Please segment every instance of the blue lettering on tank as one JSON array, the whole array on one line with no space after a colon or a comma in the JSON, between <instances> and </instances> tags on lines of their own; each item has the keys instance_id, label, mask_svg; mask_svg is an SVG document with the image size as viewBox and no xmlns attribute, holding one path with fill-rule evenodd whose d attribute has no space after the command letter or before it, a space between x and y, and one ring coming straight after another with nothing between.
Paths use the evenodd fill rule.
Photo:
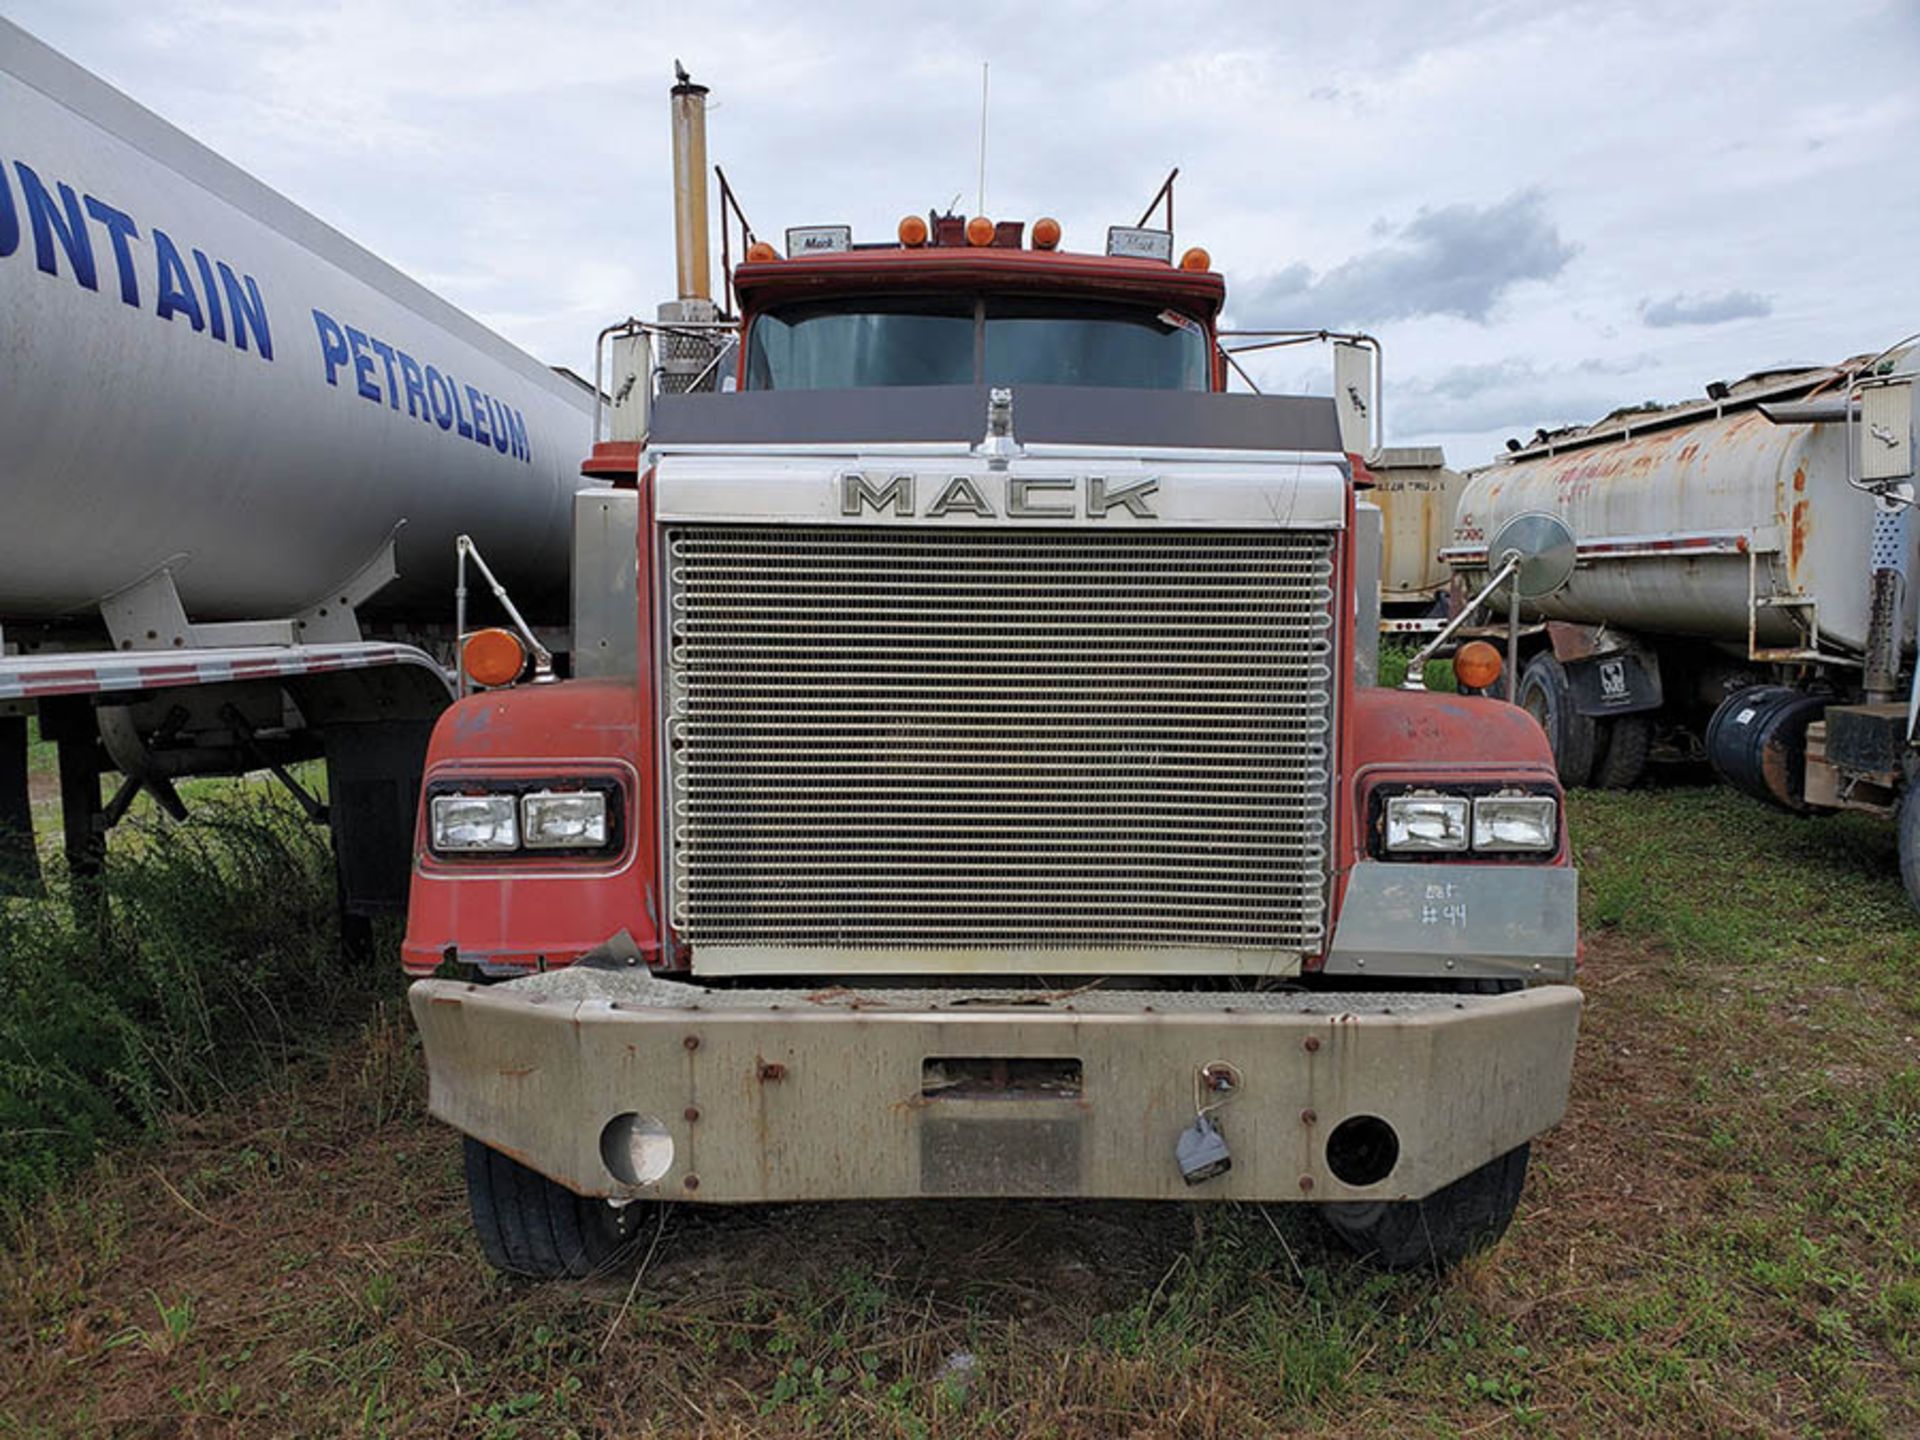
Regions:
<instances>
[{"instance_id":1,"label":"blue lettering on tank","mask_svg":"<svg viewBox=\"0 0 1920 1440\"><path fill-rule=\"evenodd\" d=\"M165 231L155 228L152 232L157 268L156 287L158 295L155 314L161 318L170 320L176 313L187 316L195 333L205 330L205 322L190 276L175 244Z\"/></svg>"},{"instance_id":2,"label":"blue lettering on tank","mask_svg":"<svg viewBox=\"0 0 1920 1440\"><path fill-rule=\"evenodd\" d=\"M91 240L76 192L66 182L56 182L64 217L56 211L54 198L35 171L24 162L16 161L15 165L32 228L37 268L49 275L59 275L59 266L55 246L56 236L79 284L90 290L98 290L97 274Z\"/></svg>"},{"instance_id":3,"label":"blue lettering on tank","mask_svg":"<svg viewBox=\"0 0 1920 1440\"><path fill-rule=\"evenodd\" d=\"M525 462L531 458L527 432L523 414L517 409L509 409L508 414L513 447L512 454Z\"/></svg>"},{"instance_id":4,"label":"blue lettering on tank","mask_svg":"<svg viewBox=\"0 0 1920 1440\"><path fill-rule=\"evenodd\" d=\"M139 304L138 286L129 241L138 238L140 232L136 223L129 215L89 194L83 198L87 213L106 228L114 254L122 301L127 305L137 308Z\"/></svg>"},{"instance_id":5,"label":"blue lettering on tank","mask_svg":"<svg viewBox=\"0 0 1920 1440\"><path fill-rule=\"evenodd\" d=\"M213 339L224 342L227 338L224 314L219 291L210 261L202 251L196 248L192 253L201 281L202 292L206 298L210 331Z\"/></svg>"},{"instance_id":6,"label":"blue lettering on tank","mask_svg":"<svg viewBox=\"0 0 1920 1440\"><path fill-rule=\"evenodd\" d=\"M0 259L9 256L17 251L21 236L18 214L12 192L11 182L7 178L4 162L0 162Z\"/></svg>"},{"instance_id":7,"label":"blue lettering on tank","mask_svg":"<svg viewBox=\"0 0 1920 1440\"><path fill-rule=\"evenodd\" d=\"M455 408L452 389L436 367L428 365L425 372L428 393L435 421L443 431L451 429L454 420Z\"/></svg>"},{"instance_id":8,"label":"blue lettering on tank","mask_svg":"<svg viewBox=\"0 0 1920 1440\"><path fill-rule=\"evenodd\" d=\"M476 442L482 445L490 444L491 440L485 428L485 403L475 387L470 384L464 387L472 418L473 436Z\"/></svg>"},{"instance_id":9,"label":"blue lettering on tank","mask_svg":"<svg viewBox=\"0 0 1920 1440\"><path fill-rule=\"evenodd\" d=\"M361 353L369 349L369 339L364 333L349 325L345 328L351 349L358 394L375 403L380 403L382 397L378 386L373 383L374 373L374 356L369 353Z\"/></svg>"},{"instance_id":10,"label":"blue lettering on tank","mask_svg":"<svg viewBox=\"0 0 1920 1440\"><path fill-rule=\"evenodd\" d=\"M382 358L385 365L389 407L396 410L399 408L399 392L395 369L395 352L393 347L374 337L370 337L371 348Z\"/></svg>"},{"instance_id":11,"label":"blue lettering on tank","mask_svg":"<svg viewBox=\"0 0 1920 1440\"><path fill-rule=\"evenodd\" d=\"M505 415L506 407L489 395L487 402L494 448L500 453L508 453L510 441Z\"/></svg>"},{"instance_id":12,"label":"blue lettering on tank","mask_svg":"<svg viewBox=\"0 0 1920 1440\"><path fill-rule=\"evenodd\" d=\"M461 385L450 375L448 381L452 393L457 434L463 438L472 439L474 434L472 426L461 406Z\"/></svg>"},{"instance_id":13,"label":"blue lettering on tank","mask_svg":"<svg viewBox=\"0 0 1920 1440\"><path fill-rule=\"evenodd\" d=\"M272 345L265 305L255 280L250 274L238 276L225 261L218 261L217 266L233 319L234 343L239 350L247 352L249 331L261 359L272 361Z\"/></svg>"},{"instance_id":14,"label":"blue lettering on tank","mask_svg":"<svg viewBox=\"0 0 1920 1440\"><path fill-rule=\"evenodd\" d=\"M431 423L427 410L427 399L421 369L418 363L404 351L395 351L402 371L409 417L417 415L424 421Z\"/></svg>"},{"instance_id":15,"label":"blue lettering on tank","mask_svg":"<svg viewBox=\"0 0 1920 1440\"><path fill-rule=\"evenodd\" d=\"M338 386L337 373L340 367L348 363L350 356L345 335L338 323L329 315L317 308L312 311L321 348L321 355L328 385Z\"/></svg>"}]
</instances>

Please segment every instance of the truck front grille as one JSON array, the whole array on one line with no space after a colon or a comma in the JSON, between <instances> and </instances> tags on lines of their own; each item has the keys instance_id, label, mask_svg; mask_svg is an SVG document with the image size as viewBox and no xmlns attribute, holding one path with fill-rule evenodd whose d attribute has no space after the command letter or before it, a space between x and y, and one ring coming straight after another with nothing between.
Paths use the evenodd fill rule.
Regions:
<instances>
[{"instance_id":1,"label":"truck front grille","mask_svg":"<svg viewBox=\"0 0 1920 1440\"><path fill-rule=\"evenodd\" d=\"M668 531L667 864L671 922L699 962L700 946L819 947L957 951L1027 949L1318 950L1323 935L1329 789L1331 537L1282 531L1132 532L700 526Z\"/></svg>"}]
</instances>

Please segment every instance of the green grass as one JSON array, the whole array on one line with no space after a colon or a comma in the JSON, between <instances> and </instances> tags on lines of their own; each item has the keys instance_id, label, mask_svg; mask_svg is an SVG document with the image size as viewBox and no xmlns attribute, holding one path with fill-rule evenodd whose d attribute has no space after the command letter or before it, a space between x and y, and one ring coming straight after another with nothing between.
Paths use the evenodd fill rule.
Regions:
<instances>
[{"instance_id":1,"label":"green grass","mask_svg":"<svg viewBox=\"0 0 1920 1440\"><path fill-rule=\"evenodd\" d=\"M521 1286L491 1274L468 1233L456 1141L421 1115L422 1075L410 1028L396 1009L196 1119L162 1122L163 1144L113 1148L91 1171L25 1212L0 1288L0 1433L262 1431L336 1434L841 1436L1678 1435L1909 1436L1920 1428L1920 927L1894 873L1890 830L1859 818L1798 822L1715 788L1572 796L1570 822L1582 871L1587 1005L1569 1117L1539 1142L1520 1218L1501 1246L1445 1277L1380 1275L1352 1262L1297 1208L936 1203L668 1211L648 1232L649 1264L588 1285Z\"/></svg>"},{"instance_id":2,"label":"green grass","mask_svg":"<svg viewBox=\"0 0 1920 1440\"><path fill-rule=\"evenodd\" d=\"M170 1117L195 1112L282 1068L288 1048L320 1027L344 1004L361 1011L375 976L341 962L333 914L333 881L324 831L266 792L227 783L196 786L192 818L183 826L137 817L116 830L104 873L97 881L76 883L50 862L47 894L0 902L0 1203L20 1204L88 1160L104 1145L159 1130Z\"/></svg>"},{"instance_id":3,"label":"green grass","mask_svg":"<svg viewBox=\"0 0 1920 1440\"><path fill-rule=\"evenodd\" d=\"M1379 656L1377 684L1389 688L1398 687L1405 679L1409 661L1418 648L1392 644L1382 644ZM1457 687L1450 659L1436 659L1427 662L1423 669L1423 683L1426 689L1437 692L1455 692Z\"/></svg>"}]
</instances>

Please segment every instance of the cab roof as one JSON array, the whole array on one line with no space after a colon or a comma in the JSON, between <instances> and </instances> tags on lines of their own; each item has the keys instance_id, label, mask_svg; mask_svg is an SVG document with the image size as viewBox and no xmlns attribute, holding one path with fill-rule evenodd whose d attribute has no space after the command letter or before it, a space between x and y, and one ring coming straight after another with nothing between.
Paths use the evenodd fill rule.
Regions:
<instances>
[{"instance_id":1,"label":"cab roof","mask_svg":"<svg viewBox=\"0 0 1920 1440\"><path fill-rule=\"evenodd\" d=\"M1052 251L979 246L880 246L740 264L733 270L733 284L743 309L757 310L792 301L881 292L984 290L1006 293L1024 292L1173 305L1211 324L1224 304L1224 280L1217 272L1183 270L1157 260Z\"/></svg>"}]
</instances>

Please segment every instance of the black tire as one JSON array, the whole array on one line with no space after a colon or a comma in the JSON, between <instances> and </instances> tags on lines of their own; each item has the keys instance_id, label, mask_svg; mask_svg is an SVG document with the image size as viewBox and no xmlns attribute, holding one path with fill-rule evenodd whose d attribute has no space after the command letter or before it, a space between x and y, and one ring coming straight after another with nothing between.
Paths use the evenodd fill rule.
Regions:
<instances>
[{"instance_id":1,"label":"black tire","mask_svg":"<svg viewBox=\"0 0 1920 1440\"><path fill-rule=\"evenodd\" d=\"M1579 713L1574 705L1570 687L1563 667L1550 651L1543 651L1525 665L1516 693L1516 702L1536 719L1547 736L1563 786L1575 789L1589 785L1596 764L1599 730L1593 718Z\"/></svg>"},{"instance_id":2,"label":"black tire","mask_svg":"<svg viewBox=\"0 0 1920 1440\"><path fill-rule=\"evenodd\" d=\"M1334 1203L1321 1207L1321 1214L1334 1233L1360 1257L1389 1270L1443 1269L1495 1243L1511 1224L1524 1184L1531 1146L1522 1144L1419 1201Z\"/></svg>"},{"instance_id":3,"label":"black tire","mask_svg":"<svg viewBox=\"0 0 1920 1440\"><path fill-rule=\"evenodd\" d=\"M1902 797L1897 820L1899 862L1902 880L1910 902L1920 911L1920 781L1910 781Z\"/></svg>"},{"instance_id":4,"label":"black tire","mask_svg":"<svg viewBox=\"0 0 1920 1440\"><path fill-rule=\"evenodd\" d=\"M467 1189L473 1225L489 1263L502 1272L535 1279L583 1278L610 1268L629 1252L638 1220L650 1207L640 1202L617 1207L602 1200L579 1195L468 1136L464 1140Z\"/></svg>"},{"instance_id":5,"label":"black tire","mask_svg":"<svg viewBox=\"0 0 1920 1440\"><path fill-rule=\"evenodd\" d=\"M1644 778L1652 745L1653 729L1651 717L1646 715L1627 715L1605 722L1592 784L1597 788L1609 790L1624 790L1633 788Z\"/></svg>"}]
</instances>

